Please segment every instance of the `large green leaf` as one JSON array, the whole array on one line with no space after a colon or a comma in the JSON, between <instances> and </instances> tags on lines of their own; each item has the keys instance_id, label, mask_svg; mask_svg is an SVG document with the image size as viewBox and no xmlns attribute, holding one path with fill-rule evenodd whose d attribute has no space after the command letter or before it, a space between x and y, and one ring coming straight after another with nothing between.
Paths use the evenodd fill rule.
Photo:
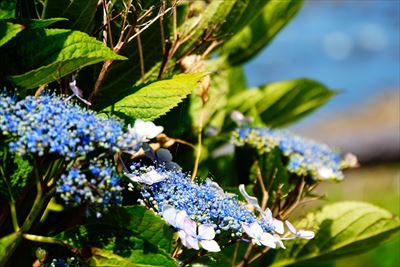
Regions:
<instances>
[{"instance_id":1,"label":"large green leaf","mask_svg":"<svg viewBox=\"0 0 400 267\"><path fill-rule=\"evenodd\" d=\"M371 204L360 202L340 202L326 206L319 211L310 214L297 224L297 228L310 228L315 231L316 237L311 240L298 240L285 243L288 249L279 251L275 261L272 266L276 267L281 266L305 264L314 261L333 259L355 253L365 252L370 249L375 248L380 244L395 234L400 228L400 220L387 211Z\"/></svg>"},{"instance_id":2,"label":"large green leaf","mask_svg":"<svg viewBox=\"0 0 400 267\"><path fill-rule=\"evenodd\" d=\"M131 88L134 93L115 103L114 109L117 113L122 113L129 117L138 118L146 120L153 120L165 114L179 103L198 86L198 81L206 74L202 73L194 73L190 74L181 74L174 76L170 79L162 80L157 81L138 88Z\"/></svg>"},{"instance_id":3,"label":"large green leaf","mask_svg":"<svg viewBox=\"0 0 400 267\"><path fill-rule=\"evenodd\" d=\"M69 21L58 23L58 26L80 31L89 32L92 28L92 22L94 18L99 0L46 0L45 3L45 7L44 18L48 18L61 17L69 19Z\"/></svg>"},{"instance_id":4,"label":"large green leaf","mask_svg":"<svg viewBox=\"0 0 400 267\"><path fill-rule=\"evenodd\" d=\"M222 38L227 39L244 27L249 22L254 19L261 9L268 1L263 0L234 0L230 1L211 1L205 9L204 11L200 12L198 16L193 17L186 21L178 30L181 39L184 39L190 36L190 37L179 49L178 55L183 55L188 51L204 46L207 41L203 37L211 33L214 38Z\"/></svg>"},{"instance_id":5,"label":"large green leaf","mask_svg":"<svg viewBox=\"0 0 400 267\"><path fill-rule=\"evenodd\" d=\"M105 267L122 267L120 266L129 267L134 267L155 266L163 266L161 265L140 264L131 262L130 260L117 255L107 250L100 249L96 248L95 248L90 252L92 252L92 256L90 262L90 266Z\"/></svg>"},{"instance_id":6,"label":"large green leaf","mask_svg":"<svg viewBox=\"0 0 400 267\"><path fill-rule=\"evenodd\" d=\"M241 64L250 59L259 53L292 18L299 10L302 4L302 0L289 0L287 1L273 0L268 2L262 10L261 14L226 43L224 44L221 56L226 58L231 65Z\"/></svg>"},{"instance_id":7,"label":"large green leaf","mask_svg":"<svg viewBox=\"0 0 400 267\"><path fill-rule=\"evenodd\" d=\"M101 223L82 225L58 234L57 238L65 241L72 246L79 249L90 247L93 250L98 251L93 260L99 264L94 266L106 266L107 261L114 262L126 262L130 264L142 264L148 266L176 266L175 260L166 252L147 240L140 237L140 233L135 229L129 230L127 226L123 228L118 226L100 222Z\"/></svg>"},{"instance_id":8,"label":"large green leaf","mask_svg":"<svg viewBox=\"0 0 400 267\"><path fill-rule=\"evenodd\" d=\"M12 72L24 72L20 74L10 73L8 79L17 87L28 89L34 88L54 81L83 67L103 61L108 60L122 60L126 58L114 53L102 43L82 32L58 29L40 29L25 31L12 41L12 45L8 48L13 52L7 55L4 60L8 62L14 62Z\"/></svg>"},{"instance_id":9,"label":"large green leaf","mask_svg":"<svg viewBox=\"0 0 400 267\"><path fill-rule=\"evenodd\" d=\"M240 92L229 99L228 106L228 110L238 110L247 115L254 107L265 124L274 127L278 127L297 120L319 107L335 94L322 84L313 80L305 79L297 79L267 84L259 87Z\"/></svg>"},{"instance_id":10,"label":"large green leaf","mask_svg":"<svg viewBox=\"0 0 400 267\"><path fill-rule=\"evenodd\" d=\"M155 215L154 212L149 210L142 206L126 206L111 209L108 214L105 214L100 222L136 231L139 237L145 239L150 243L168 252L172 252L173 247L176 239L169 226L160 217Z\"/></svg>"},{"instance_id":11,"label":"large green leaf","mask_svg":"<svg viewBox=\"0 0 400 267\"><path fill-rule=\"evenodd\" d=\"M0 21L0 47L17 35L18 33L24 29L24 26L19 24L15 24L3 21Z\"/></svg>"}]
</instances>

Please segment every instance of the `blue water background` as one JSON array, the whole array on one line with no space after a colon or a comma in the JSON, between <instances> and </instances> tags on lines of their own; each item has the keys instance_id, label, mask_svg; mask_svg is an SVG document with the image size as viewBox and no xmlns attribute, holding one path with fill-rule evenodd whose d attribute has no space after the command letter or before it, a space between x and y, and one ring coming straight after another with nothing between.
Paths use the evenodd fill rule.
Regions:
<instances>
[{"instance_id":1,"label":"blue water background","mask_svg":"<svg viewBox=\"0 0 400 267\"><path fill-rule=\"evenodd\" d=\"M342 92L332 99L329 103L297 125L305 125L330 116L362 105L379 94L391 92L400 88L400 44L399 22L400 0L371 0L367 1L359 0L351 1L347 0L335 1L308 0L297 15L260 54L245 65L245 71L250 87L270 82L305 77L311 78L321 82L331 88Z\"/></svg>"}]
</instances>

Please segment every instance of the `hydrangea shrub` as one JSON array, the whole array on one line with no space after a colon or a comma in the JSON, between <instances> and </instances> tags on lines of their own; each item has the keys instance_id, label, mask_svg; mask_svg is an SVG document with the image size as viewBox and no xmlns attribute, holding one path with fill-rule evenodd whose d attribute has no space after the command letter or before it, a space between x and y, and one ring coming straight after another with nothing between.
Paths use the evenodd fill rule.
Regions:
<instances>
[{"instance_id":1,"label":"hydrangea shrub","mask_svg":"<svg viewBox=\"0 0 400 267\"><path fill-rule=\"evenodd\" d=\"M337 257L358 251L350 247L361 245L366 250L391 237L400 227L399 220L386 211L366 203L340 202L306 214L295 213L299 206L321 198L313 191L321 183L345 180L345 169L357 166L357 157L278 128L300 119L326 102L335 93L321 83L308 79L298 79L267 84L247 90L242 64L258 54L300 9L302 1L256 1L250 0L214 1L135 1L81 0L69 1L7 0L0 3L0 145L0 266L186 266L200 264L207 266L282 266L313 262L321 257Z\"/></svg>"}]
</instances>

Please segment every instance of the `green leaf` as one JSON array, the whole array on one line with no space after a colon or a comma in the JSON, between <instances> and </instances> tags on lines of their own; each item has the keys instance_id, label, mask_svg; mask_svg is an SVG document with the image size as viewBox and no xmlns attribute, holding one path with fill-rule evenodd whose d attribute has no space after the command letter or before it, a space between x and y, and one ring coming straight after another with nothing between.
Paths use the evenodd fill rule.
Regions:
<instances>
[{"instance_id":1,"label":"green leaf","mask_svg":"<svg viewBox=\"0 0 400 267\"><path fill-rule=\"evenodd\" d=\"M101 220L102 223L118 226L136 231L139 237L145 239L150 243L164 250L169 253L172 252L176 239L169 226L162 220L160 216L155 215L154 212L149 210L142 206L123 206L125 207L111 209L109 213L105 214Z\"/></svg>"},{"instance_id":2,"label":"green leaf","mask_svg":"<svg viewBox=\"0 0 400 267\"><path fill-rule=\"evenodd\" d=\"M0 241L0 266L5 266L5 265L15 249L15 246L19 243L23 236L19 233L13 233L8 235L1 238Z\"/></svg>"},{"instance_id":3,"label":"green leaf","mask_svg":"<svg viewBox=\"0 0 400 267\"><path fill-rule=\"evenodd\" d=\"M125 261L131 264L141 264L149 266L176 266L175 260L168 253L154 245L145 239L141 238L139 233L135 229L129 230L128 227L123 228L105 223L99 223L82 225L63 232L56 236L57 239L63 240L72 246L80 249L89 247L92 249L100 248L100 251L108 251L101 255L105 258L95 257L94 261L98 261L98 264L106 264L107 260L110 260L110 264L114 260L124 258ZM110 257L113 253L117 256ZM102 267L106 265L98 265Z\"/></svg>"},{"instance_id":4,"label":"green leaf","mask_svg":"<svg viewBox=\"0 0 400 267\"><path fill-rule=\"evenodd\" d=\"M61 18L41 19L36 19L18 18L11 18L13 19L8 19L4 21L9 22L23 25L25 29L35 29L46 28L55 23L60 21L64 21L68 20L65 18Z\"/></svg>"},{"instance_id":5,"label":"green leaf","mask_svg":"<svg viewBox=\"0 0 400 267\"><path fill-rule=\"evenodd\" d=\"M182 44L177 54L180 56L194 48L205 47L204 44L208 42L206 36L211 34L215 38L230 38L233 34L241 29L249 22L254 19L266 2L265 0L233 0L229 1L211 1L204 10L200 11L198 16L193 17L187 20L184 24L179 27L178 31L182 39L188 38L188 40ZM199 48L195 51L198 52Z\"/></svg>"},{"instance_id":6,"label":"green leaf","mask_svg":"<svg viewBox=\"0 0 400 267\"><path fill-rule=\"evenodd\" d=\"M126 267L134 267L153 266L162 266L160 265L154 265L142 264L132 263L130 260L117 255L107 250L103 250L98 248L93 248L91 252L92 252L92 256L90 262L90 266L105 267L114 267L112 266L119 267L123 266Z\"/></svg>"},{"instance_id":7,"label":"green leaf","mask_svg":"<svg viewBox=\"0 0 400 267\"><path fill-rule=\"evenodd\" d=\"M14 37L21 31L24 29L24 26L22 25L10 23L8 22L0 21L0 47L6 43Z\"/></svg>"},{"instance_id":8,"label":"green leaf","mask_svg":"<svg viewBox=\"0 0 400 267\"><path fill-rule=\"evenodd\" d=\"M156 81L138 88L131 88L134 93L115 103L114 108L115 112L123 113L128 116L134 118L138 118L146 120L153 120L165 114L179 103L198 86L198 82L206 74L202 73L194 73L190 74L181 74L174 76L170 79Z\"/></svg>"},{"instance_id":9,"label":"green leaf","mask_svg":"<svg viewBox=\"0 0 400 267\"><path fill-rule=\"evenodd\" d=\"M15 16L16 0L3 0L1 1L0 2L0 19L5 19L12 18Z\"/></svg>"},{"instance_id":10,"label":"green leaf","mask_svg":"<svg viewBox=\"0 0 400 267\"><path fill-rule=\"evenodd\" d=\"M262 10L261 14L232 38L224 44L221 57L225 57L230 65L236 65L244 63L258 54L292 18L300 9L303 1L299 0L289 0L287 1L273 0L268 2Z\"/></svg>"},{"instance_id":11,"label":"green leaf","mask_svg":"<svg viewBox=\"0 0 400 267\"><path fill-rule=\"evenodd\" d=\"M44 17L47 18L62 17L68 19L68 21L56 24L61 28L68 28L73 30L77 30L81 31L88 32L92 29L92 22L94 18L96 12L98 0L47 0L45 3L46 7L45 8Z\"/></svg>"},{"instance_id":12,"label":"green leaf","mask_svg":"<svg viewBox=\"0 0 400 267\"><path fill-rule=\"evenodd\" d=\"M287 249L278 252L276 259L272 266L276 267L281 266L305 264L316 261L333 259L355 253L365 252L370 249L374 248L391 237L400 229L400 220L389 212L385 210L368 203L350 202L340 202L323 207L321 210L310 214L296 225L298 229L309 228L313 230L316 234L315 238L311 240L299 240L286 242Z\"/></svg>"},{"instance_id":13,"label":"green leaf","mask_svg":"<svg viewBox=\"0 0 400 267\"><path fill-rule=\"evenodd\" d=\"M18 61L13 69L27 71L21 74L8 76L8 79L17 87L28 89L34 88L57 80L62 77L86 66L107 60L123 60L125 58L113 52L101 42L93 38L82 32L58 29L41 29L37 30L24 31L12 43L16 52L12 53L5 58L6 62Z\"/></svg>"},{"instance_id":14,"label":"green leaf","mask_svg":"<svg viewBox=\"0 0 400 267\"><path fill-rule=\"evenodd\" d=\"M228 106L228 111L238 110L247 115L254 107L265 124L274 127L278 127L297 120L313 111L329 100L335 94L321 83L308 79L297 79L267 84L259 87L240 92L229 99Z\"/></svg>"}]
</instances>

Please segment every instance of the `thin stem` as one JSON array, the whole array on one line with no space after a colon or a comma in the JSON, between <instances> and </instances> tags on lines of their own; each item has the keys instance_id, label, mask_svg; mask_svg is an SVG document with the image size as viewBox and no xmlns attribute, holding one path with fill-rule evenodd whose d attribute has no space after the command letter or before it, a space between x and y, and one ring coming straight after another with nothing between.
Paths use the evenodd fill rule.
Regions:
<instances>
[{"instance_id":1,"label":"thin stem","mask_svg":"<svg viewBox=\"0 0 400 267\"><path fill-rule=\"evenodd\" d=\"M145 70L144 61L142 45L140 35L141 34L137 35L137 43L139 55L140 64L141 76L141 82L144 83L145 79L144 81Z\"/></svg>"},{"instance_id":2,"label":"thin stem","mask_svg":"<svg viewBox=\"0 0 400 267\"><path fill-rule=\"evenodd\" d=\"M236 242L233 256L232 261L232 262L231 266L234 267L235 267L236 263L236 260L239 248L239 242Z\"/></svg>"},{"instance_id":3,"label":"thin stem","mask_svg":"<svg viewBox=\"0 0 400 267\"><path fill-rule=\"evenodd\" d=\"M189 142L185 141L181 139L175 139L174 137L173 141L174 139L174 142L186 145L194 149L196 149L196 146L193 144Z\"/></svg>"},{"instance_id":4,"label":"thin stem","mask_svg":"<svg viewBox=\"0 0 400 267\"><path fill-rule=\"evenodd\" d=\"M269 196L265 186L264 183L259 162L258 160L255 160L256 172L257 181L259 182L262 192L262 199L261 206L262 210L265 210Z\"/></svg>"},{"instance_id":5,"label":"thin stem","mask_svg":"<svg viewBox=\"0 0 400 267\"><path fill-rule=\"evenodd\" d=\"M45 17L45 16L47 9L48 0L45 0L43 6L42 13L40 17L42 18L40 19L44 19Z\"/></svg>"},{"instance_id":6,"label":"thin stem","mask_svg":"<svg viewBox=\"0 0 400 267\"><path fill-rule=\"evenodd\" d=\"M202 150L202 135L203 121L204 105L203 105L200 112L199 121L197 141L198 141L197 145L195 163L194 161L194 166L191 178L191 181L193 181L197 175L198 169L199 164Z\"/></svg>"},{"instance_id":7,"label":"thin stem","mask_svg":"<svg viewBox=\"0 0 400 267\"><path fill-rule=\"evenodd\" d=\"M15 201L11 187L8 182L5 176L5 174L3 168L4 167L0 167L0 172L6 185L10 198L10 204L9 202L10 207L10 211L12 220L13 227L15 232L19 231L20 227L19 227L17 214L15 205Z\"/></svg>"},{"instance_id":8,"label":"thin stem","mask_svg":"<svg viewBox=\"0 0 400 267\"><path fill-rule=\"evenodd\" d=\"M18 222L17 211L16 212L15 202L16 201L12 200L10 202L10 208L12 221L13 227L15 232L18 232L20 229Z\"/></svg>"},{"instance_id":9,"label":"thin stem","mask_svg":"<svg viewBox=\"0 0 400 267\"><path fill-rule=\"evenodd\" d=\"M24 232L23 237L26 239L31 241L43 243L56 244L66 247L71 250L75 248L72 247L67 243L63 241L50 237L36 235L25 233Z\"/></svg>"},{"instance_id":10,"label":"thin stem","mask_svg":"<svg viewBox=\"0 0 400 267\"><path fill-rule=\"evenodd\" d=\"M270 247L265 248L263 251L262 251L253 256L248 262L248 264L250 264L259 258L270 250Z\"/></svg>"},{"instance_id":11,"label":"thin stem","mask_svg":"<svg viewBox=\"0 0 400 267\"><path fill-rule=\"evenodd\" d=\"M303 191L305 186L305 181L303 177L302 179L297 196L294 204L284 211L282 215L281 216L282 219L286 219L295 208L299 205Z\"/></svg>"},{"instance_id":12,"label":"thin stem","mask_svg":"<svg viewBox=\"0 0 400 267\"><path fill-rule=\"evenodd\" d=\"M235 266L240 267L242 267L247 266L248 262L248 260L254 247L253 243L250 243L241 262L237 265Z\"/></svg>"},{"instance_id":13,"label":"thin stem","mask_svg":"<svg viewBox=\"0 0 400 267\"><path fill-rule=\"evenodd\" d=\"M177 257L180 250L181 250L182 245L183 244L179 243L178 244L175 248L172 254L172 257L175 258Z\"/></svg>"}]
</instances>

